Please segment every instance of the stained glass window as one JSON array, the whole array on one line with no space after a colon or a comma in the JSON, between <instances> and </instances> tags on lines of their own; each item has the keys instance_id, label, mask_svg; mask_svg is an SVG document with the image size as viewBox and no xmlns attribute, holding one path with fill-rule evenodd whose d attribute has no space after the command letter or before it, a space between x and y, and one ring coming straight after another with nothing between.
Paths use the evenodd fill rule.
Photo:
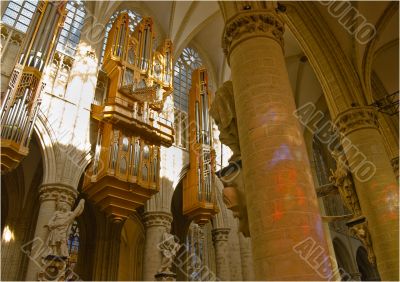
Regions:
<instances>
[{"instance_id":1,"label":"stained glass window","mask_svg":"<svg viewBox=\"0 0 400 282\"><path fill-rule=\"evenodd\" d=\"M134 29L142 19L142 17L137 13L131 10L128 10L124 9L126 10L121 10L114 13L111 17L107 25L106 26L105 35L103 44L101 56L100 63L102 63L106 46L108 35L109 32L112 26L112 25L119 14L123 12L127 12L131 20L132 20L129 26L130 30L133 31Z\"/></svg>"},{"instance_id":2,"label":"stained glass window","mask_svg":"<svg viewBox=\"0 0 400 282\"><path fill-rule=\"evenodd\" d=\"M36 9L38 2L37 0L22 1L18 0L10 0L2 18L2 22L24 33L27 31L28 27Z\"/></svg>"},{"instance_id":3,"label":"stained glass window","mask_svg":"<svg viewBox=\"0 0 400 282\"><path fill-rule=\"evenodd\" d=\"M78 260L79 244L79 231L78 222L75 220L71 226L70 229L67 243L68 247L69 257L67 261L67 268L69 273L72 272L71 274L72 276L73 271ZM69 280L74 280L72 279L66 279Z\"/></svg>"},{"instance_id":4,"label":"stained glass window","mask_svg":"<svg viewBox=\"0 0 400 282\"><path fill-rule=\"evenodd\" d=\"M57 50L66 54L70 56L75 56L76 48L79 42L82 28L84 23L85 14L86 14L84 6L81 1L69 1L66 6L67 14L65 20L57 45Z\"/></svg>"}]
</instances>

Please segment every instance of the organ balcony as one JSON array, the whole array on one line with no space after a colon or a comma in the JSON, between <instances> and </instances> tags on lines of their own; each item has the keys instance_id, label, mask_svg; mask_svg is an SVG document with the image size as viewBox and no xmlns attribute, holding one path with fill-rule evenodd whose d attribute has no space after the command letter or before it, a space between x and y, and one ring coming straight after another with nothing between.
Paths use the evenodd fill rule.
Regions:
<instances>
[{"instance_id":1,"label":"organ balcony","mask_svg":"<svg viewBox=\"0 0 400 282\"><path fill-rule=\"evenodd\" d=\"M96 149L93 163L88 169L84 182L84 191L90 199L116 221L123 220L139 207L143 206L146 201L159 190L159 180L160 146L172 146L174 133L171 121L167 121L164 105L166 98L173 92L172 81L172 42L166 39L158 49L154 48L155 35L153 29L153 22L151 18L144 18L132 32L129 28L130 19L127 13L121 13L114 22L110 30L105 51L103 69L109 80L107 94L103 102L99 105L92 104L92 118L98 121L98 133Z\"/></svg>"},{"instance_id":2,"label":"organ balcony","mask_svg":"<svg viewBox=\"0 0 400 282\"><path fill-rule=\"evenodd\" d=\"M211 132L211 121L209 117L209 109L211 101L211 96L208 90L208 79L206 70L203 67L192 71L192 85L189 98L189 169L187 174L183 180L183 214L187 216L197 224L204 224L208 222L212 216L218 212L216 201L215 188L215 151L213 148Z\"/></svg>"},{"instance_id":3,"label":"organ balcony","mask_svg":"<svg viewBox=\"0 0 400 282\"><path fill-rule=\"evenodd\" d=\"M29 145L37 116L41 100L40 96L45 84L43 73L54 50L55 46L55 42L63 25L66 13L66 1L40 1L34 14L24 42L20 52L18 61L15 66L11 75L8 87L2 101L0 112L1 116L1 169L2 173L6 173L17 167L21 161L29 152Z\"/></svg>"}]
</instances>

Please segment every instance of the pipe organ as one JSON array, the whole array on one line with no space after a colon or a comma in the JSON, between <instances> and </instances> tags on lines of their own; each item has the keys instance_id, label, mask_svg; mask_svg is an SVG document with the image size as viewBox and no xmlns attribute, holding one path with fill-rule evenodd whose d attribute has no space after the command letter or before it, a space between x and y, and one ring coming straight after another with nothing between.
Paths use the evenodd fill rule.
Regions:
<instances>
[{"instance_id":1,"label":"pipe organ","mask_svg":"<svg viewBox=\"0 0 400 282\"><path fill-rule=\"evenodd\" d=\"M40 95L45 85L43 74L50 58L53 54L55 48L55 44L64 21L66 13L66 1L40 1L29 27L25 40L20 52L18 61L15 66L10 79L4 98L2 99L0 112L1 116L1 169L2 173L7 172L17 167L20 162L29 152L29 145L40 104Z\"/></svg>"},{"instance_id":2,"label":"pipe organ","mask_svg":"<svg viewBox=\"0 0 400 282\"><path fill-rule=\"evenodd\" d=\"M121 13L116 19L110 30L105 51L103 69L109 78L108 89L104 102L100 105L92 104L92 117L98 121L98 133L94 159L85 176L83 190L91 200L116 221L123 220L139 207L143 206L148 199L159 190L160 146L171 146L173 142L173 132L172 123L166 119L163 109L165 99L173 92L172 81L172 44L170 40L166 40L156 49L152 18L144 18L131 33L129 27L131 21L127 13Z\"/></svg>"},{"instance_id":3,"label":"pipe organ","mask_svg":"<svg viewBox=\"0 0 400 282\"><path fill-rule=\"evenodd\" d=\"M208 78L206 70L203 67L192 71L192 85L189 98L189 157L190 165L189 170L183 181L183 214L187 216L196 223L205 225L212 216L218 212L214 188L215 174L215 150L213 150L211 121L209 115L209 109L211 102L211 96L208 90Z\"/></svg>"}]
</instances>

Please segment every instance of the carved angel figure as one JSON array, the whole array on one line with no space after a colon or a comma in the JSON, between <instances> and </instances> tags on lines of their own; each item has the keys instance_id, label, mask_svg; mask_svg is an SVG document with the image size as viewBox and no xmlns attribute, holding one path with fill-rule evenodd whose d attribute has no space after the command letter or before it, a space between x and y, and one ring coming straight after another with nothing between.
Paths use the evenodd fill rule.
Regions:
<instances>
[{"instance_id":1,"label":"carved angel figure","mask_svg":"<svg viewBox=\"0 0 400 282\"><path fill-rule=\"evenodd\" d=\"M163 234L161 243L159 244L159 248L161 251L162 255L162 259L160 268L158 272L161 273L171 273L171 267L175 257L181 245L175 241L175 237L168 232L166 230Z\"/></svg>"},{"instance_id":2,"label":"carved angel figure","mask_svg":"<svg viewBox=\"0 0 400 282\"><path fill-rule=\"evenodd\" d=\"M48 248L47 256L53 256L66 258L69 256L67 244L68 230L74 219L82 213L84 208L84 199L81 199L78 205L74 211L70 211L70 208L68 204L64 202L58 201L57 202L56 210L47 225L43 226L48 228L50 232L47 238L46 244Z\"/></svg>"},{"instance_id":3,"label":"carved angel figure","mask_svg":"<svg viewBox=\"0 0 400 282\"><path fill-rule=\"evenodd\" d=\"M355 191L350 171L343 157L344 157L342 153L335 149L332 153L333 158L336 160L336 170L331 172L332 175L330 176L329 180L334 182L334 184L338 189L342 199L346 207L350 211L356 216L361 215L361 210L356 192Z\"/></svg>"}]
</instances>

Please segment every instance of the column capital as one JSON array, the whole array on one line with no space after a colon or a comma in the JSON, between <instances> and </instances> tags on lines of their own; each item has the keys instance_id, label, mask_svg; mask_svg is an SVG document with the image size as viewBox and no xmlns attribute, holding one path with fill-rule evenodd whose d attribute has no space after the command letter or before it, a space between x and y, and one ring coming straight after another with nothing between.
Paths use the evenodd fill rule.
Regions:
<instances>
[{"instance_id":1,"label":"column capital","mask_svg":"<svg viewBox=\"0 0 400 282\"><path fill-rule=\"evenodd\" d=\"M283 40L284 26L283 22L279 19L275 10L266 9L264 10L259 10L241 11L227 21L223 32L222 47L229 63L229 58L232 51L237 45L246 40L256 37L266 37L271 38L277 41L283 49Z\"/></svg>"},{"instance_id":2,"label":"column capital","mask_svg":"<svg viewBox=\"0 0 400 282\"><path fill-rule=\"evenodd\" d=\"M162 226L168 228L170 228L172 220L172 216L170 213L162 212L148 212L144 213L143 218L144 226L147 228L157 226Z\"/></svg>"},{"instance_id":3,"label":"column capital","mask_svg":"<svg viewBox=\"0 0 400 282\"><path fill-rule=\"evenodd\" d=\"M335 120L334 124L339 133L345 136L351 133L351 132L366 128L378 128L378 119L376 111L373 107L365 106L367 107L356 107L348 109L338 115Z\"/></svg>"},{"instance_id":4,"label":"column capital","mask_svg":"<svg viewBox=\"0 0 400 282\"><path fill-rule=\"evenodd\" d=\"M221 241L228 241L229 231L230 233L230 228L217 228L212 230L212 237L214 242Z\"/></svg>"},{"instance_id":5,"label":"column capital","mask_svg":"<svg viewBox=\"0 0 400 282\"><path fill-rule=\"evenodd\" d=\"M59 200L65 202L71 206L72 206L76 199L78 195L78 191L71 186L59 183L50 183L46 184L42 184L39 189L39 199L41 203L45 201L55 201Z\"/></svg>"}]
</instances>

